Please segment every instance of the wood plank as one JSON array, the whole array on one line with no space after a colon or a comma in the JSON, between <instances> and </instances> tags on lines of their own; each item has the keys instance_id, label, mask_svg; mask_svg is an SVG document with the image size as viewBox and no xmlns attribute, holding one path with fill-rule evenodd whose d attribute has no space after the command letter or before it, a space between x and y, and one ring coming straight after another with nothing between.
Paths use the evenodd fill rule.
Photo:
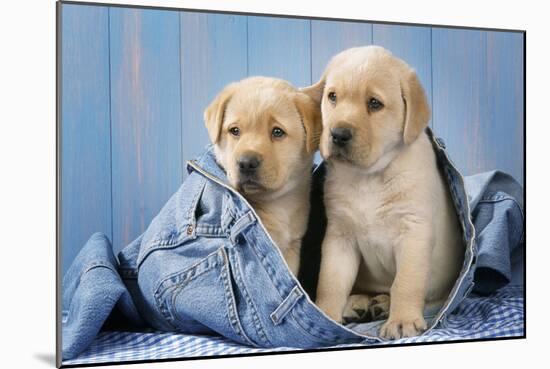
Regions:
<instances>
[{"instance_id":1,"label":"wood plank","mask_svg":"<svg viewBox=\"0 0 550 369\"><path fill-rule=\"evenodd\" d=\"M180 49L179 13L173 11L132 9L128 8L111 8L110 19L112 142L113 218L113 238L115 251L120 249L144 231L162 206L177 189L181 182L183 169L181 155L181 142Z\"/></svg>"},{"instance_id":2,"label":"wood plank","mask_svg":"<svg viewBox=\"0 0 550 369\"><path fill-rule=\"evenodd\" d=\"M402 59L415 69L425 91L431 104L433 104L432 97L432 72L431 59L432 55L431 50L431 27L404 26L379 24L373 24L373 44L381 46L389 50L396 56Z\"/></svg>"},{"instance_id":3,"label":"wood plank","mask_svg":"<svg viewBox=\"0 0 550 369\"><path fill-rule=\"evenodd\" d=\"M433 28L433 85L434 125L438 134L445 139L450 154L460 170L466 175L489 170L500 169L510 173L522 183L523 161L523 64L523 44L521 38L510 33Z\"/></svg>"},{"instance_id":4,"label":"wood plank","mask_svg":"<svg viewBox=\"0 0 550 369\"><path fill-rule=\"evenodd\" d=\"M485 136L489 145L491 155L494 159L499 169L511 174L523 185L525 180L523 175L524 167L524 103L523 46L523 35L519 33L487 32L487 64L489 100L487 112L491 123L491 132ZM495 148L490 144L496 144Z\"/></svg>"},{"instance_id":5,"label":"wood plank","mask_svg":"<svg viewBox=\"0 0 550 369\"><path fill-rule=\"evenodd\" d=\"M344 50L352 47L363 46L372 44L372 24L369 23L357 22L329 21L315 20L311 20L311 42L312 64L312 79L313 83L319 80L326 66L332 57L338 53Z\"/></svg>"},{"instance_id":6,"label":"wood plank","mask_svg":"<svg viewBox=\"0 0 550 369\"><path fill-rule=\"evenodd\" d=\"M209 142L209 138L203 120L203 111L224 86L247 76L247 16L185 12L181 12L181 51L182 117L182 153L183 163L198 156Z\"/></svg>"},{"instance_id":7,"label":"wood plank","mask_svg":"<svg viewBox=\"0 0 550 369\"><path fill-rule=\"evenodd\" d=\"M311 84L310 20L289 19L270 17L248 16L248 68L249 75L263 75L285 79L297 87L305 86Z\"/></svg>"},{"instance_id":8,"label":"wood plank","mask_svg":"<svg viewBox=\"0 0 550 369\"><path fill-rule=\"evenodd\" d=\"M64 274L79 251L92 233L100 231L112 238L111 209L110 125L109 106L109 61L108 10L104 7L98 7L61 4L61 48L62 56L60 62L62 66L61 79L61 138L59 143L61 147L61 240L62 270Z\"/></svg>"}]
</instances>

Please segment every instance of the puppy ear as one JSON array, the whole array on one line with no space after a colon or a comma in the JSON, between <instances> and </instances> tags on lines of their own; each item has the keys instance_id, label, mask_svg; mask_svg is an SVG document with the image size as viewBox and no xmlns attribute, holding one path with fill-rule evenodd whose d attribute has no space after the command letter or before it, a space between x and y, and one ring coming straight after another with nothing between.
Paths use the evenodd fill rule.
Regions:
<instances>
[{"instance_id":1,"label":"puppy ear","mask_svg":"<svg viewBox=\"0 0 550 369\"><path fill-rule=\"evenodd\" d=\"M408 68L401 82L402 97L405 105L404 144L409 144L416 140L420 134L427 126L430 119L431 112L426 95L414 70L409 68Z\"/></svg>"},{"instance_id":2,"label":"puppy ear","mask_svg":"<svg viewBox=\"0 0 550 369\"><path fill-rule=\"evenodd\" d=\"M323 75L319 81L313 85L307 87L301 88L299 90L307 95L311 98L320 106L324 90L325 84L325 76Z\"/></svg>"},{"instance_id":3,"label":"puppy ear","mask_svg":"<svg viewBox=\"0 0 550 369\"><path fill-rule=\"evenodd\" d=\"M210 139L213 144L217 143L220 137L221 130L227 105L236 89L236 84L233 83L228 85L219 93L205 110L204 113L204 120Z\"/></svg>"},{"instance_id":4,"label":"puppy ear","mask_svg":"<svg viewBox=\"0 0 550 369\"><path fill-rule=\"evenodd\" d=\"M322 122L320 106L314 99L302 92L299 92L295 94L294 102L302 121L306 134L306 149L308 153L314 153L318 148L322 131Z\"/></svg>"}]
</instances>

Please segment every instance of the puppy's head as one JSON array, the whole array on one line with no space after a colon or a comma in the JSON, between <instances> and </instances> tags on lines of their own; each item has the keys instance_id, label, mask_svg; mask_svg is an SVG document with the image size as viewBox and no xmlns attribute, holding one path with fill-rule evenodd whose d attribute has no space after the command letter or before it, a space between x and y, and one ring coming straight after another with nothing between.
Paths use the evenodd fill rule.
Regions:
<instances>
[{"instance_id":1,"label":"puppy's head","mask_svg":"<svg viewBox=\"0 0 550 369\"><path fill-rule=\"evenodd\" d=\"M275 196L291 189L303 179L303 175L311 170L313 154L317 148L322 128L319 105L307 95L299 91L283 80L263 77L252 77L226 86L205 110L204 119L211 140L215 145L215 151L218 162L226 171L230 184L247 197L256 197Z\"/></svg>"},{"instance_id":2,"label":"puppy's head","mask_svg":"<svg viewBox=\"0 0 550 369\"><path fill-rule=\"evenodd\" d=\"M414 142L427 125L430 118L430 109L423 89L414 70L382 47L370 46L349 49L333 57L318 83L302 90L318 102L322 107L323 129L320 146L323 157L328 160L356 166L372 171L384 168L401 148Z\"/></svg>"}]
</instances>

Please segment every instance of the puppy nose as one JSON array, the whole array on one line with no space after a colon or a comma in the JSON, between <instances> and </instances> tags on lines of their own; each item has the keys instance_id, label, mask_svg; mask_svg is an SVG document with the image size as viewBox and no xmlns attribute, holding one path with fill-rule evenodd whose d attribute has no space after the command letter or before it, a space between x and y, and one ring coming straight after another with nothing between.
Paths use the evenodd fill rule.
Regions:
<instances>
[{"instance_id":1,"label":"puppy nose","mask_svg":"<svg viewBox=\"0 0 550 369\"><path fill-rule=\"evenodd\" d=\"M344 146L350 142L353 136L351 130L348 128L336 127L338 128L332 128L330 131L332 138L332 142L336 145L340 147Z\"/></svg>"},{"instance_id":2,"label":"puppy nose","mask_svg":"<svg viewBox=\"0 0 550 369\"><path fill-rule=\"evenodd\" d=\"M240 171L246 173L252 173L256 171L256 170L260 165L261 164L261 160L255 155L243 155L237 161Z\"/></svg>"}]
</instances>

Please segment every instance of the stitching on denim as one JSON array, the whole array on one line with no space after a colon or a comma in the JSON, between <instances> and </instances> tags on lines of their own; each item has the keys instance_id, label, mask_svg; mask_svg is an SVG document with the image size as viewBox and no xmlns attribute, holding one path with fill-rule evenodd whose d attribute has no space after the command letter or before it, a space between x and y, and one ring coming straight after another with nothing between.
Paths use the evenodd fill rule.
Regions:
<instances>
[{"instance_id":1,"label":"stitching on denim","mask_svg":"<svg viewBox=\"0 0 550 369\"><path fill-rule=\"evenodd\" d=\"M200 198L206 186L206 180L203 180L200 190L196 192L191 202L191 204L186 214L186 218L189 222L182 222L181 227L176 230L176 232L167 239L161 236L159 236L155 239L149 242L146 248L139 254L137 262L138 268L141 264L150 253L157 249L167 249L179 245L188 239L192 239L196 238L195 231L193 231L193 235L187 235L186 229L190 225L195 225L196 221L194 214Z\"/></svg>"},{"instance_id":2,"label":"stitching on denim","mask_svg":"<svg viewBox=\"0 0 550 369\"><path fill-rule=\"evenodd\" d=\"M263 339L265 343L272 346L272 344L268 338L265 332L264 328L258 315L256 306L253 300L250 296L247 289L242 276L242 270L239 259L234 251L233 255L236 255L231 259L234 259L234 269L237 271L233 273L238 285L240 281L243 295L246 301L251 307L253 321L256 327L259 336Z\"/></svg>"},{"instance_id":3,"label":"stitching on denim","mask_svg":"<svg viewBox=\"0 0 550 369\"><path fill-rule=\"evenodd\" d=\"M225 237L226 236L224 231L222 227L220 226L211 225L205 224L197 224L195 227L195 234L198 236L202 236L207 237L212 236L216 236L220 237L221 236Z\"/></svg>"},{"instance_id":4,"label":"stitching on denim","mask_svg":"<svg viewBox=\"0 0 550 369\"><path fill-rule=\"evenodd\" d=\"M217 250L191 266L182 271L172 274L161 281L154 294L155 300L157 304L157 308L170 323L174 320L184 323L172 310L178 294L182 291L184 287L192 281L210 271L214 268L219 265L219 260L214 256L218 256L219 250ZM178 277L184 274L190 274L190 277L186 277L173 283L162 289L161 288L164 283L174 277ZM165 295L172 289L172 293L170 301L171 305L166 306L161 297ZM190 273L203 264L210 264L198 273ZM177 328L171 324L175 329Z\"/></svg>"},{"instance_id":5,"label":"stitching on denim","mask_svg":"<svg viewBox=\"0 0 550 369\"><path fill-rule=\"evenodd\" d=\"M296 285L286 297L279 305L270 315L271 320L275 325L279 325L281 323L294 307L300 298L303 297L303 293L299 289Z\"/></svg>"},{"instance_id":6,"label":"stitching on denim","mask_svg":"<svg viewBox=\"0 0 550 369\"><path fill-rule=\"evenodd\" d=\"M216 266L219 261L217 257L216 257L220 249L217 250L209 254L203 258L183 270L178 271L170 274L161 280L157 285L155 289L155 296L160 296L164 294L169 288L184 283L193 279L201 275L205 272ZM201 265L210 263L212 258L214 260L211 266L204 269L201 273L195 274L193 276L185 278L181 277L182 275L187 274L192 270L197 269ZM177 279L177 283L176 281L171 284L163 289L162 290L163 285L167 283L170 279ZM219 247L223 249L223 246Z\"/></svg>"},{"instance_id":7,"label":"stitching on denim","mask_svg":"<svg viewBox=\"0 0 550 369\"><path fill-rule=\"evenodd\" d=\"M262 254L256 246L254 242L250 242L247 240L248 244L252 245L252 248L258 257L264 268L270 280L274 286L277 293L282 300L285 296L280 293L280 292L284 287L279 281L276 277L276 273L274 269L266 256Z\"/></svg>"},{"instance_id":8,"label":"stitching on denim","mask_svg":"<svg viewBox=\"0 0 550 369\"><path fill-rule=\"evenodd\" d=\"M222 247L221 252L223 259L223 263L221 271L221 278L224 285L227 308L229 320L231 325L236 333L246 342L253 346L258 347L245 333L240 322L238 315L235 296L231 286L229 266L229 262L227 254Z\"/></svg>"},{"instance_id":9,"label":"stitching on denim","mask_svg":"<svg viewBox=\"0 0 550 369\"><path fill-rule=\"evenodd\" d=\"M358 337L352 337L346 338L340 335L332 333L316 325L314 321L312 320L306 315L302 313L301 309L297 308L298 309L292 309L290 316L297 327L307 334L315 339L325 343L334 343L336 340L338 343L351 342L355 341ZM369 337L375 339L377 337Z\"/></svg>"},{"instance_id":10,"label":"stitching on denim","mask_svg":"<svg viewBox=\"0 0 550 369\"><path fill-rule=\"evenodd\" d=\"M227 203L231 200L229 196L226 197L224 212L222 216L222 226L226 234L229 235L232 227L236 221L237 218L233 210L231 205Z\"/></svg>"},{"instance_id":11,"label":"stitching on denim","mask_svg":"<svg viewBox=\"0 0 550 369\"><path fill-rule=\"evenodd\" d=\"M525 220L525 215L523 210L519 203L514 197L507 195L502 194L498 196L497 195L498 199L495 198L491 199L489 195L487 198L483 198L478 202L481 203L493 203L506 201L510 201L514 203L520 213L522 226L522 232L519 239L519 242L524 239L525 232L525 228L524 224Z\"/></svg>"},{"instance_id":12,"label":"stitching on denim","mask_svg":"<svg viewBox=\"0 0 550 369\"><path fill-rule=\"evenodd\" d=\"M312 337L325 343L330 342L334 342L335 339L340 340L345 339L339 335L328 334L322 328L319 333L319 329L311 328L313 322L305 315L298 312L299 309L294 308L296 305L291 310L291 315L297 313L300 317L300 319L293 318L295 325L307 333ZM281 295L281 291L283 287L274 276L274 271L267 259L259 250L254 242L247 242L252 246L251 248L264 267L264 268L275 288L275 291L283 301L286 296ZM301 319L307 322L308 327L305 327L299 323ZM317 331L314 333L311 331Z\"/></svg>"},{"instance_id":13,"label":"stitching on denim","mask_svg":"<svg viewBox=\"0 0 550 369\"><path fill-rule=\"evenodd\" d=\"M100 267L103 267L108 269L114 272L118 275L118 274L111 264L101 261L98 261L91 263L80 273L79 278L79 282L83 277L84 275L93 269Z\"/></svg>"},{"instance_id":14,"label":"stitching on denim","mask_svg":"<svg viewBox=\"0 0 550 369\"><path fill-rule=\"evenodd\" d=\"M232 244L236 244L237 240L237 236L241 234L245 230L252 225L256 223L256 221L252 213L249 211L243 215L236 220L232 226L229 232L229 238Z\"/></svg>"},{"instance_id":15,"label":"stitching on denim","mask_svg":"<svg viewBox=\"0 0 550 369\"><path fill-rule=\"evenodd\" d=\"M251 246L251 249L255 254L258 259L262 265L271 282L275 288L277 295L283 300L285 296L280 293L280 292L284 287L275 276L275 272L267 258L259 249L256 242L250 242L245 234L244 238L245 237L247 244ZM277 247L276 245L273 246Z\"/></svg>"},{"instance_id":16,"label":"stitching on denim","mask_svg":"<svg viewBox=\"0 0 550 369\"><path fill-rule=\"evenodd\" d=\"M475 229L470 214L469 204L466 200L465 204L460 200L461 207L458 210L466 244L465 258L464 262L468 263L463 266L460 274L447 299L434 320L434 323L424 332L426 333L432 330L440 321L444 313L448 314L452 305L456 305L459 301L456 299L459 290L464 284L466 276L472 271L473 259L477 249L475 238ZM450 184L451 191L453 196L453 205L456 204L456 200L461 198L457 194L457 190L452 177L456 177L461 182L461 191L466 195L464 180L449 157L444 149L436 147L435 151L439 160L443 161L444 166L447 179L447 184ZM432 143L435 142L432 130L427 129L428 136L432 139ZM466 219L468 223L463 220ZM455 209L458 207L455 205Z\"/></svg>"},{"instance_id":17,"label":"stitching on denim","mask_svg":"<svg viewBox=\"0 0 550 369\"><path fill-rule=\"evenodd\" d=\"M494 197L489 196L481 198L478 203L493 203L497 202L510 201L514 203L517 207L523 219L524 217L524 213L522 208L518 201L512 196L502 194Z\"/></svg>"},{"instance_id":18,"label":"stitching on denim","mask_svg":"<svg viewBox=\"0 0 550 369\"><path fill-rule=\"evenodd\" d=\"M223 246L218 249L190 267L184 270L167 277L162 280L154 294L158 309L173 327L172 321L176 321L180 323L184 323L174 311L175 301L179 295L188 284L194 280L221 265L220 274L224 290L224 296L226 300L226 306L228 311L231 325L236 333L246 342L253 346L257 346L245 335L236 312L235 299L232 293L228 278L227 261L227 257ZM174 277L180 277L178 275L191 274L191 277L186 277L159 291L164 283ZM170 300L170 305L163 304L162 297L171 290L173 290ZM191 273L204 263L208 266L198 273ZM220 253L223 260L220 265Z\"/></svg>"}]
</instances>

